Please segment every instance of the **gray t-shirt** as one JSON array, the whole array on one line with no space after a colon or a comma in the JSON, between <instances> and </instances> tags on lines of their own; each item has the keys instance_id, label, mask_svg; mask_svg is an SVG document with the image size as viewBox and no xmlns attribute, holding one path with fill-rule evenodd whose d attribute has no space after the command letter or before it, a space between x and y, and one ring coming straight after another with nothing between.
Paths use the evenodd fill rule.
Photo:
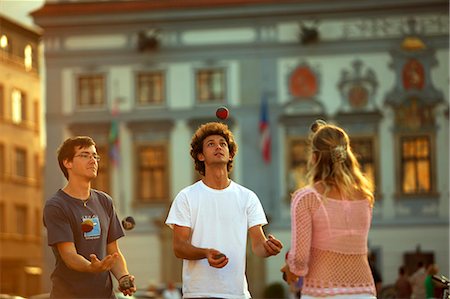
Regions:
<instances>
[{"instance_id":1,"label":"gray t-shirt","mask_svg":"<svg viewBox=\"0 0 450 299\"><path fill-rule=\"evenodd\" d=\"M109 272L95 273L78 272L67 267L58 252L56 244L63 242L73 242L78 253L90 261L90 254L95 254L101 261L107 254L107 244L121 238L124 234L121 224L114 209L111 197L103 192L91 189L90 197L86 204L81 200L70 196L60 189L45 203L43 219L47 229L48 243L52 248L56 261L55 268L51 276L53 284L51 292L51 298L115 298L112 288L112 280ZM95 224L90 232L83 232L81 224L85 221Z\"/></svg>"}]
</instances>

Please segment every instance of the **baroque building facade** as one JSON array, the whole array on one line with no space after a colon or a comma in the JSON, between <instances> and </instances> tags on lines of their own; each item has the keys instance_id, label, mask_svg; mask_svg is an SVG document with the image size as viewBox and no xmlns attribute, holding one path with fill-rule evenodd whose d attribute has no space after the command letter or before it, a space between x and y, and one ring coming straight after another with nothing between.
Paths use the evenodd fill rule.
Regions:
<instances>
[{"instance_id":1,"label":"baroque building facade","mask_svg":"<svg viewBox=\"0 0 450 299\"><path fill-rule=\"evenodd\" d=\"M55 150L66 137L74 135L90 135L96 140L102 160L94 186L111 194L121 218L131 215L137 220L136 229L127 232L121 246L139 286L181 280L181 262L172 254L170 229L163 224L171 202L178 191L198 179L189 155L190 137L201 123L215 120L215 110L224 104L232 114L227 122L236 135L239 151L231 178L258 193L270 221L266 229L282 240L288 249L290 241L290 193L305 185L306 147L310 122L319 118L338 124L347 130L364 171L376 185L376 202L368 245L386 284L394 283L399 265L406 265L410 274L419 260L437 263L444 274L448 274L449 256L449 225L448 2L439 0L343 1L203 0L181 1L50 1L32 14L36 23L42 28L46 62L46 112L47 142L44 195L46 199L65 183L56 161ZM284 261L284 254L265 260L249 256L247 267L250 288L255 298L260 298L267 285L281 281L279 270ZM265 100L271 138L270 157L261 155L259 124ZM46 261L44 283L47 287L53 261L49 249L44 246Z\"/></svg>"},{"instance_id":2,"label":"baroque building facade","mask_svg":"<svg viewBox=\"0 0 450 299\"><path fill-rule=\"evenodd\" d=\"M0 14L0 293L27 296L35 294L41 290L42 272L42 213L43 175L42 170L44 162L43 125L41 113L42 109L40 67L40 42L41 32L37 29L20 24Z\"/></svg>"}]
</instances>

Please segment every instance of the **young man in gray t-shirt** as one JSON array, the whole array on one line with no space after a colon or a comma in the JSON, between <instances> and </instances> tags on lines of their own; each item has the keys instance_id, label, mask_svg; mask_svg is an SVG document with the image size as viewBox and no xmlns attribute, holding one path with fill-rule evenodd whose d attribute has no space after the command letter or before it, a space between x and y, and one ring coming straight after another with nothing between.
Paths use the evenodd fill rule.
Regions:
<instances>
[{"instance_id":1,"label":"young man in gray t-shirt","mask_svg":"<svg viewBox=\"0 0 450 299\"><path fill-rule=\"evenodd\" d=\"M111 273L115 276L124 295L132 295L136 290L133 276L129 274L125 259L119 248L118 241L124 234L119 220L114 209L111 197L105 193L90 188L91 181L97 176L98 165L100 158L97 154L94 141L89 137L82 136L67 139L58 150L58 161L61 169L68 181L67 185L55 193L51 198L47 200L44 209L44 224L47 229L48 243L51 247L56 260L55 268L51 276L52 283L51 298L115 298L112 286Z\"/></svg>"}]
</instances>

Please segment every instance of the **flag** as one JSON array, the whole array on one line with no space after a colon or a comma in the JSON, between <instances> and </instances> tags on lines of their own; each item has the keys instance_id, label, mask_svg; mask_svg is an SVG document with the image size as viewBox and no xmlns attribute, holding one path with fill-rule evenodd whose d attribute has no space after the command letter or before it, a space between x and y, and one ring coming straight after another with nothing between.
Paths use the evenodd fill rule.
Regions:
<instances>
[{"instance_id":1,"label":"flag","mask_svg":"<svg viewBox=\"0 0 450 299\"><path fill-rule=\"evenodd\" d=\"M116 102L112 110L112 116L111 129L110 127L108 142L109 140L109 154L110 160L114 166L118 166L119 164L120 153L119 152L119 123L117 117L118 113L118 109L117 104Z\"/></svg>"},{"instance_id":2,"label":"flag","mask_svg":"<svg viewBox=\"0 0 450 299\"><path fill-rule=\"evenodd\" d=\"M269 123L268 114L268 105L267 100L265 96L263 96L261 104L260 119L259 124L260 138L260 145L261 149L262 157L265 163L269 163L271 159L271 140Z\"/></svg>"}]
</instances>

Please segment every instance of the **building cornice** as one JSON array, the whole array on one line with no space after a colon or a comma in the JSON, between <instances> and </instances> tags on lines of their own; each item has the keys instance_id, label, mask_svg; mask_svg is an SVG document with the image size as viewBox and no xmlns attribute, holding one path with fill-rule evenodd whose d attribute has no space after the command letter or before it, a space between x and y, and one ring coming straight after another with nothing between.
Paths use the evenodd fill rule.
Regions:
<instances>
[{"instance_id":1,"label":"building cornice","mask_svg":"<svg viewBox=\"0 0 450 299\"><path fill-rule=\"evenodd\" d=\"M338 16L342 14L360 14L365 12L376 13L403 13L408 10L419 11L448 11L449 5L448 1L438 0L389 0L370 1L352 0L340 1L318 0L217 0L213 1L205 0L158 0L156 1L127 1L67 2L47 2L39 9L32 12L31 16L37 19L49 17L83 17L109 15L151 13L158 14L163 13L167 19L171 19L171 13L181 12L185 16L191 15L196 18L219 18L225 14L229 17L254 17L261 18L288 15L294 15L314 17ZM179 18L178 13L172 16ZM197 11L194 16L193 11Z\"/></svg>"}]
</instances>

